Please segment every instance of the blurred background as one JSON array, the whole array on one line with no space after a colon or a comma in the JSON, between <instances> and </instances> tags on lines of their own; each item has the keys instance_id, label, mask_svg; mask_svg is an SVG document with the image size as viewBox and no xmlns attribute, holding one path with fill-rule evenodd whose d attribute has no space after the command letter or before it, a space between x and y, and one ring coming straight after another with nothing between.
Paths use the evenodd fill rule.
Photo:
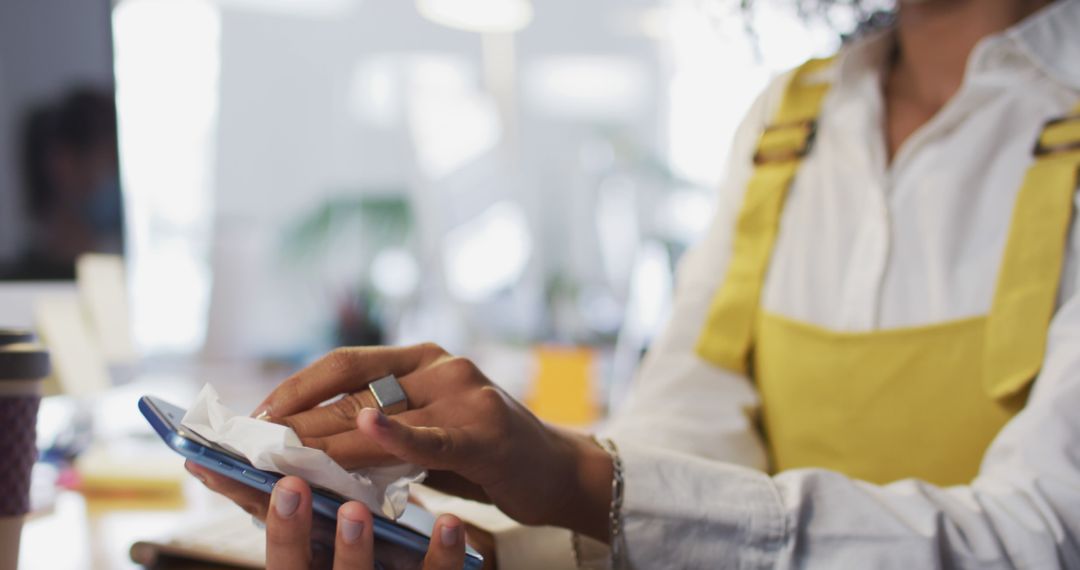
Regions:
<instances>
[{"instance_id":1,"label":"blurred background","mask_svg":"<svg viewBox=\"0 0 1080 570\"><path fill-rule=\"evenodd\" d=\"M366 0L5 0L0 5L0 326L33 326L54 355L56 396L43 404L41 446L71 460L84 446L61 434L92 433L97 440L144 428L130 398L152 387L184 404L203 381L213 381L240 406L252 404L287 374L334 346L433 342L477 360L489 376L549 420L589 426L618 404L649 341L665 322L677 259L706 229L732 135L745 110L770 79L814 55L832 53L859 16L842 2L830 12L810 11L794 0ZM108 414L114 429L92 418Z\"/></svg>"},{"instance_id":2,"label":"blurred background","mask_svg":"<svg viewBox=\"0 0 1080 570\"><path fill-rule=\"evenodd\" d=\"M801 14L792 1L760 0L749 10L734 0L546 0L168 0L12 0L0 10L0 274L11 280L72 279L78 253L123 253L131 344L136 355L301 362L334 346L433 340L460 354L550 343L594 347L611 363L600 376L605 383L627 381L637 357L664 320L676 261L706 227L732 133L745 110L769 78L809 56L834 51L849 12Z\"/></svg>"}]
</instances>

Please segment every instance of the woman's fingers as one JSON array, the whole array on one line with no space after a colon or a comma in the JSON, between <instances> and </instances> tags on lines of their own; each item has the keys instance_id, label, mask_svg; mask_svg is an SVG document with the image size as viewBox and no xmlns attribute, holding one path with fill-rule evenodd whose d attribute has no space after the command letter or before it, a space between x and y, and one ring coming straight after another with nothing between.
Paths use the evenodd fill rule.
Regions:
<instances>
[{"instance_id":1,"label":"woman's fingers","mask_svg":"<svg viewBox=\"0 0 1080 570\"><path fill-rule=\"evenodd\" d=\"M309 487L300 478L289 476L278 481L271 496L271 507L268 513L266 523L266 550L267 570L292 570L305 569L309 567L311 556L310 538L312 522L311 493Z\"/></svg>"},{"instance_id":2,"label":"woman's fingers","mask_svg":"<svg viewBox=\"0 0 1080 570\"><path fill-rule=\"evenodd\" d=\"M395 417L389 417L375 409L362 409L357 419L357 426L360 432L391 454L408 463L414 463L429 469L456 471L470 480L469 472L473 467L488 468L493 466L476 464L471 462L479 449L476 442L493 435L489 428L506 422L511 414L517 413L503 392L491 386L482 386L471 391L464 387L465 394L455 400L436 403L423 411L425 417L407 423ZM457 380L460 386L466 386L471 379ZM440 427L414 427L410 425L432 425Z\"/></svg>"},{"instance_id":3,"label":"woman's fingers","mask_svg":"<svg viewBox=\"0 0 1080 570\"><path fill-rule=\"evenodd\" d=\"M355 418L363 408L379 407L373 395L366 388L357 392L345 394L339 399L327 405L314 407L289 416L273 418L275 422L288 426L296 432L301 438L324 437L351 430L355 428Z\"/></svg>"},{"instance_id":4,"label":"woman's fingers","mask_svg":"<svg viewBox=\"0 0 1080 570\"><path fill-rule=\"evenodd\" d=\"M354 416L346 430L322 437L308 437L300 433L302 443L308 447L322 450L346 469L352 469L401 463L401 459L386 450L357 429L357 420ZM394 416L396 421L414 425L424 425L426 418L425 410L410 410Z\"/></svg>"},{"instance_id":5,"label":"woman's fingers","mask_svg":"<svg viewBox=\"0 0 1080 570\"><path fill-rule=\"evenodd\" d=\"M209 489L226 497L231 500L247 512L260 520L265 520L270 497L267 493L258 490L219 474L218 474L189 460L184 463L186 469Z\"/></svg>"},{"instance_id":6,"label":"woman's fingers","mask_svg":"<svg viewBox=\"0 0 1080 570\"><path fill-rule=\"evenodd\" d=\"M338 512L338 529L333 570L372 570L374 563L374 545L372 516L369 510L359 502L351 501L342 506ZM423 570L459 570L464 566L466 540L465 533L465 526L458 518L451 515L443 515L437 520L423 565Z\"/></svg>"},{"instance_id":7,"label":"woman's fingers","mask_svg":"<svg viewBox=\"0 0 1080 570\"><path fill-rule=\"evenodd\" d=\"M395 455L382 448L379 444L366 437L356 429L354 422L349 431L325 437L315 438L302 438L302 443L307 447L322 450L344 468L349 470L367 467L399 464L403 461Z\"/></svg>"},{"instance_id":8,"label":"woman's fingers","mask_svg":"<svg viewBox=\"0 0 1080 570\"><path fill-rule=\"evenodd\" d=\"M338 511L337 532L333 570L369 570L373 569L374 551L373 525L371 512L362 504L355 501L350 501L342 506Z\"/></svg>"},{"instance_id":9,"label":"woman's fingers","mask_svg":"<svg viewBox=\"0 0 1080 570\"><path fill-rule=\"evenodd\" d=\"M302 439L312 439L325 438L356 430L356 419L363 409L379 409L373 395L369 391L363 390L353 394L347 394L329 404L317 407L283 418L275 418L275 422L291 428ZM410 409L394 415L396 418L414 424L419 422L424 406L428 405L435 396L430 388L425 391L423 386L411 385L403 381L402 386L408 393Z\"/></svg>"},{"instance_id":10,"label":"woman's fingers","mask_svg":"<svg viewBox=\"0 0 1080 570\"><path fill-rule=\"evenodd\" d=\"M251 512L247 505L261 505L262 515L266 523L266 557L268 570L288 570L309 568L312 561L312 498L310 488L301 479L291 476L279 480L270 496L269 507L266 507L266 494L217 474L188 461L187 469L213 490L225 495ZM374 563L373 519L370 511L359 502L349 501L338 510L333 565L334 570L372 570ZM457 570L463 567L465 554L465 534L463 522L450 515L443 515L437 521L423 566L424 570Z\"/></svg>"},{"instance_id":11,"label":"woman's fingers","mask_svg":"<svg viewBox=\"0 0 1080 570\"><path fill-rule=\"evenodd\" d=\"M456 442L448 430L436 427L413 427L397 421L374 409L366 409L361 411L357 421L359 431L370 438L387 452L408 463L414 463L429 469L447 469L454 470L454 465L463 461L460 442Z\"/></svg>"},{"instance_id":12,"label":"woman's fingers","mask_svg":"<svg viewBox=\"0 0 1080 570\"><path fill-rule=\"evenodd\" d=\"M267 548L266 552L267 570L305 569L311 565L311 547L310 543L312 519L310 488L297 477L285 477L275 486L267 519L266 538ZM371 570L374 565L373 521L370 511L359 502L351 501L339 508L333 565L334 570ZM442 515L436 522L423 567L424 570L458 570L463 567L465 555L465 537L464 524L453 515Z\"/></svg>"},{"instance_id":13,"label":"woman's fingers","mask_svg":"<svg viewBox=\"0 0 1080 570\"><path fill-rule=\"evenodd\" d=\"M465 558L465 535L463 523L456 517L452 515L442 515L437 520L426 557L424 561L423 570L459 570L463 567Z\"/></svg>"},{"instance_id":14,"label":"woman's fingers","mask_svg":"<svg viewBox=\"0 0 1080 570\"><path fill-rule=\"evenodd\" d=\"M446 352L433 343L406 347L369 347L336 349L284 381L266 398L253 415L259 416L264 411L272 418L283 418L314 407L322 402L340 394L358 391L369 383L389 374L402 377L429 363L446 356Z\"/></svg>"}]
</instances>

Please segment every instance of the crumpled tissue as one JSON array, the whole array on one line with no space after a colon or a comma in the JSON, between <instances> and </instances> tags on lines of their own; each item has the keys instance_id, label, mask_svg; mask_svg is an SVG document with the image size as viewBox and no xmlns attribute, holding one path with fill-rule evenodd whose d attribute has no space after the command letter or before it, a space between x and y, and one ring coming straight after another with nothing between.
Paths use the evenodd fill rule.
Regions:
<instances>
[{"instance_id":1,"label":"crumpled tissue","mask_svg":"<svg viewBox=\"0 0 1080 570\"><path fill-rule=\"evenodd\" d=\"M234 412L221 403L218 393L210 384L206 384L182 420L182 425L204 438L232 452L245 457L255 468L300 477L312 485L330 490L350 499L361 501L372 510L392 519L397 519L404 511L408 501L410 483L421 483L427 472L414 465L407 464L347 471L322 450L305 447L292 429L285 426L253 418Z\"/></svg>"}]
</instances>

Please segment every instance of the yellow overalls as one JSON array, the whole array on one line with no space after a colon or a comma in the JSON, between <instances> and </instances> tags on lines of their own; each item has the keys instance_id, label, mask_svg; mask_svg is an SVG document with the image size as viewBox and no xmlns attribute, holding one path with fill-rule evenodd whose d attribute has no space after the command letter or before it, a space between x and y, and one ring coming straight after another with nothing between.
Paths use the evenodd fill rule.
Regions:
<instances>
[{"instance_id":1,"label":"yellow overalls","mask_svg":"<svg viewBox=\"0 0 1080 570\"><path fill-rule=\"evenodd\" d=\"M762 426L775 472L802 467L822 467L877 484L912 477L943 485L968 483L976 474L985 449L1006 422L1024 406L1029 388L1041 366L1061 273L1080 167L1080 106L1075 116L1048 122L1035 146L1034 158L1017 198L994 298L988 315L915 327L858 333L834 331L768 313L760 308L760 298L787 191L802 158L811 148L817 116L829 85L814 79L832 60L811 60L795 72L773 124L760 136L754 170L736 223L731 263L712 303L697 349L700 356L717 365L752 377L762 398Z\"/></svg>"}]
</instances>

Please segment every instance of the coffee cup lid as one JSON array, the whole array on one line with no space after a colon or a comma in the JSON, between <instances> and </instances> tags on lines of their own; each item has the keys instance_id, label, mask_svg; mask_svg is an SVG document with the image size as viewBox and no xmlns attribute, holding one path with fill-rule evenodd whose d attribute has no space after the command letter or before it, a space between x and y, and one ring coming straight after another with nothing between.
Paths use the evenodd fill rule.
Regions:
<instances>
[{"instance_id":1,"label":"coffee cup lid","mask_svg":"<svg viewBox=\"0 0 1080 570\"><path fill-rule=\"evenodd\" d=\"M2 346L19 343L28 343L33 342L35 336L33 331L27 329L9 328L0 328L0 346Z\"/></svg>"},{"instance_id":2,"label":"coffee cup lid","mask_svg":"<svg viewBox=\"0 0 1080 570\"><path fill-rule=\"evenodd\" d=\"M51 372L49 353L40 345L25 343L18 343L0 347L0 381L11 380L37 379L47 377Z\"/></svg>"}]
</instances>

